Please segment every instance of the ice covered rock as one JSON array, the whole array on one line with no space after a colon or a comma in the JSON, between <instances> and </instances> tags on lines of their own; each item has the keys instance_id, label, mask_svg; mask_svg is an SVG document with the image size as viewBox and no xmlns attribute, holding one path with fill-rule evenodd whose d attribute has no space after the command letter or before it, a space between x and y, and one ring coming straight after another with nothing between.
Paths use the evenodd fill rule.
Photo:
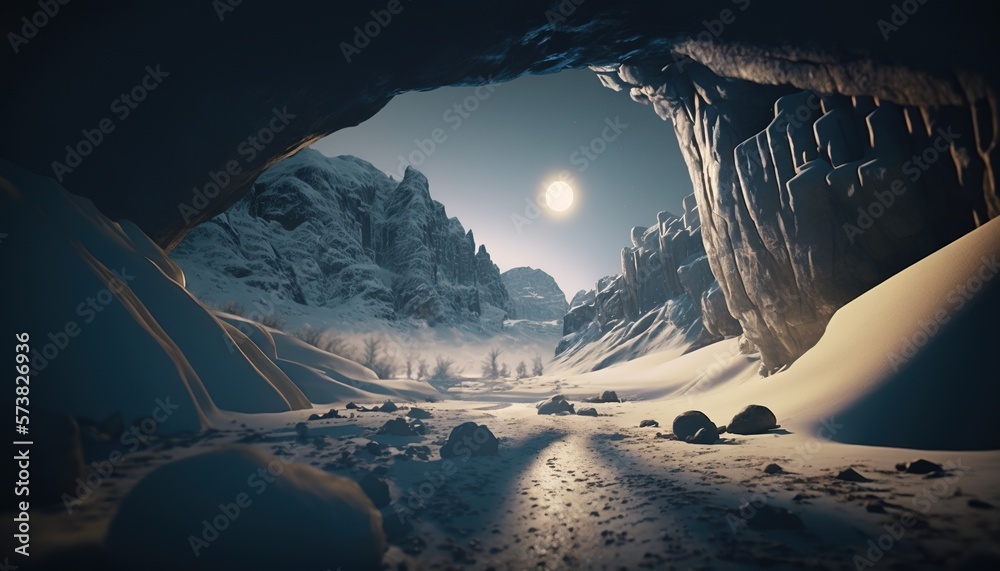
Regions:
<instances>
[{"instance_id":1,"label":"ice covered rock","mask_svg":"<svg viewBox=\"0 0 1000 571\"><path fill-rule=\"evenodd\" d=\"M291 460L247 448L232 448L193 456L165 464L143 478L123 499L110 525L104 545L111 559L123 568L212 570L221 569L281 569L290 567L325 569L332 564L354 569L379 569L386 546L381 516L358 483Z\"/></svg>"}]
</instances>

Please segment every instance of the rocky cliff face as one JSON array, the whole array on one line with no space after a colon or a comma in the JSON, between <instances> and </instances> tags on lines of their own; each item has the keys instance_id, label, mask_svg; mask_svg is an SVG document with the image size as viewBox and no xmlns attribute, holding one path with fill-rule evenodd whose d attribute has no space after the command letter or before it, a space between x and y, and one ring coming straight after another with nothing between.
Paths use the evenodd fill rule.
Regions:
<instances>
[{"instance_id":1,"label":"rocky cliff face","mask_svg":"<svg viewBox=\"0 0 1000 571\"><path fill-rule=\"evenodd\" d=\"M682 61L660 69L622 66L617 76L605 75L604 84L631 89L633 99L652 105L661 118L672 120L695 186L707 261L720 289L707 292L708 313L721 312L722 298L749 338L761 349L764 374L791 363L818 340L834 312L853 298L995 215L990 155L995 151L996 131L987 126L979 105L922 107L901 105L869 97L847 97L721 78L696 62Z\"/></svg>"},{"instance_id":2,"label":"rocky cliff face","mask_svg":"<svg viewBox=\"0 0 1000 571\"><path fill-rule=\"evenodd\" d=\"M579 361L578 355L598 349L608 354L598 361L599 368L620 360L635 358L669 343L682 343L688 350L741 332L740 324L729 314L702 245L700 217L694 196L690 195L683 202L685 210L681 217L664 211L657 214L657 223L647 228L636 227L631 230L632 246L621 251L622 274L601 278L593 290L578 293L571 308L564 318L563 339L555 352L564 360Z\"/></svg>"},{"instance_id":3,"label":"rocky cliff face","mask_svg":"<svg viewBox=\"0 0 1000 571\"><path fill-rule=\"evenodd\" d=\"M444 206L430 198L427 179L417 171L409 168L401 181L395 181L366 162L351 156L328 158L313 150L305 150L263 173L250 193L224 213L194 229L175 250L171 256L189 273L189 289L209 299L226 294L212 285L237 283L259 291L261 296L290 300L303 305L349 308L356 319L414 319L433 324L476 321L489 307L510 313L513 308L497 269L484 245L477 249L472 232L465 230L457 219L447 217Z\"/></svg>"},{"instance_id":4,"label":"rocky cliff face","mask_svg":"<svg viewBox=\"0 0 1000 571\"><path fill-rule=\"evenodd\" d=\"M553 278L542 270L528 267L517 267L501 273L501 277L509 295L514 309L512 318L536 321L544 321L561 320L569 308L565 295Z\"/></svg>"}]
</instances>

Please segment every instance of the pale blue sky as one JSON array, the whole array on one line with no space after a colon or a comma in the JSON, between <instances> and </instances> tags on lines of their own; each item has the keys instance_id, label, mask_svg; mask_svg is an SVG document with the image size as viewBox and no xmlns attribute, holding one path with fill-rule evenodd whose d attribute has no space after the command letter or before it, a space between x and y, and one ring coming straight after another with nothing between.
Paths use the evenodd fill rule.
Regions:
<instances>
[{"instance_id":1,"label":"pale blue sky","mask_svg":"<svg viewBox=\"0 0 1000 571\"><path fill-rule=\"evenodd\" d=\"M490 87L452 87L398 96L375 116L359 126L337 132L313 145L326 155L353 154L398 177L402 157L428 177L431 195L446 206L449 216L456 216L485 245L502 271L519 265L540 268L552 275L569 298L580 289L590 289L599 277L620 272L620 249L630 244L630 228L653 225L658 210L680 211L682 197L691 192L691 183L670 122L661 121L650 107L633 102L625 92L615 92L602 86L592 71L578 70L543 76L528 76ZM545 185L561 175L570 175L576 202L568 212L555 216L547 207L537 216L531 201L543 202ZM589 147L590 159L579 147Z\"/></svg>"}]
</instances>

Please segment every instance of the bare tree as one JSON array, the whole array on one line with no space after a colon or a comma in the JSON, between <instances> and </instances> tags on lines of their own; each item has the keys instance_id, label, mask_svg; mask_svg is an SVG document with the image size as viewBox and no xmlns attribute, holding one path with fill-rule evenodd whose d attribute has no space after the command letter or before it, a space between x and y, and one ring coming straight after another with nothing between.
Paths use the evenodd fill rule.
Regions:
<instances>
[{"instance_id":1,"label":"bare tree","mask_svg":"<svg viewBox=\"0 0 1000 571\"><path fill-rule=\"evenodd\" d=\"M370 335L363 340L362 357L362 364L366 367L374 370L382 353L382 339L375 335Z\"/></svg>"},{"instance_id":2,"label":"bare tree","mask_svg":"<svg viewBox=\"0 0 1000 571\"><path fill-rule=\"evenodd\" d=\"M527 366L522 359L517 365L515 371L515 375L517 379L522 379L528 376Z\"/></svg>"},{"instance_id":3,"label":"bare tree","mask_svg":"<svg viewBox=\"0 0 1000 571\"><path fill-rule=\"evenodd\" d=\"M411 346L404 359L406 378L411 379L415 379L415 374L417 374L415 367L418 359L418 355L415 349Z\"/></svg>"},{"instance_id":4,"label":"bare tree","mask_svg":"<svg viewBox=\"0 0 1000 571\"><path fill-rule=\"evenodd\" d=\"M484 378L492 379L496 379L501 376L499 367L498 358L502 352L498 347L492 347L486 357L482 362L482 373Z\"/></svg>"},{"instance_id":5,"label":"bare tree","mask_svg":"<svg viewBox=\"0 0 1000 571\"><path fill-rule=\"evenodd\" d=\"M281 316L275 312L270 312L263 315L259 321L262 325L279 330L283 330L286 325L286 321Z\"/></svg>"},{"instance_id":6,"label":"bare tree","mask_svg":"<svg viewBox=\"0 0 1000 571\"><path fill-rule=\"evenodd\" d=\"M437 355L436 361L432 378L439 380L445 380L450 379L458 373L454 369L454 360L440 355Z\"/></svg>"},{"instance_id":7,"label":"bare tree","mask_svg":"<svg viewBox=\"0 0 1000 571\"><path fill-rule=\"evenodd\" d=\"M505 378L509 377L510 372L508 367L506 363L502 363L500 367L498 373L498 377L501 378Z\"/></svg>"},{"instance_id":8,"label":"bare tree","mask_svg":"<svg viewBox=\"0 0 1000 571\"><path fill-rule=\"evenodd\" d=\"M544 373L544 369L543 364L541 357L536 355L533 359L532 364L532 375L536 377L540 376Z\"/></svg>"},{"instance_id":9,"label":"bare tree","mask_svg":"<svg viewBox=\"0 0 1000 571\"><path fill-rule=\"evenodd\" d=\"M324 331L313 327L308 324L296 331L293 335L302 341L317 348L323 349L325 333Z\"/></svg>"},{"instance_id":10,"label":"bare tree","mask_svg":"<svg viewBox=\"0 0 1000 571\"><path fill-rule=\"evenodd\" d=\"M245 316L247 312L246 308L244 306L233 300L227 300L220 305L218 309L223 312L239 316Z\"/></svg>"},{"instance_id":11,"label":"bare tree","mask_svg":"<svg viewBox=\"0 0 1000 571\"><path fill-rule=\"evenodd\" d=\"M429 367L427 362L422 356L417 361L416 380L422 380L428 378L429 374Z\"/></svg>"}]
</instances>

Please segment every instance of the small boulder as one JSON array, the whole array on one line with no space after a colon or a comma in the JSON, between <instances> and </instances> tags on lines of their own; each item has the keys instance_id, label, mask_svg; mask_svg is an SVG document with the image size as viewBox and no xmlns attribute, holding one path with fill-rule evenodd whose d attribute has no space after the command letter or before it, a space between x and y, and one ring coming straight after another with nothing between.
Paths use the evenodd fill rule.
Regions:
<instances>
[{"instance_id":1,"label":"small boulder","mask_svg":"<svg viewBox=\"0 0 1000 571\"><path fill-rule=\"evenodd\" d=\"M774 428L777 428L776 418L772 411L765 406L752 404L747 406L743 410L736 414L731 422L727 427L728 432L742 435L761 434L765 433Z\"/></svg>"},{"instance_id":2,"label":"small boulder","mask_svg":"<svg viewBox=\"0 0 1000 571\"><path fill-rule=\"evenodd\" d=\"M433 415L429 412L425 410L420 408L414 407L407 412L407 417L415 419L425 419L432 418Z\"/></svg>"},{"instance_id":3,"label":"small boulder","mask_svg":"<svg viewBox=\"0 0 1000 571\"><path fill-rule=\"evenodd\" d=\"M771 463L764 467L763 471L767 474L777 474L784 473L783 468L779 465L775 463Z\"/></svg>"},{"instance_id":4,"label":"small boulder","mask_svg":"<svg viewBox=\"0 0 1000 571\"><path fill-rule=\"evenodd\" d=\"M535 404L539 415L556 414L562 412L566 412L571 414L575 414L575 408L573 404L569 403L563 395L556 395L546 400Z\"/></svg>"},{"instance_id":5,"label":"small boulder","mask_svg":"<svg viewBox=\"0 0 1000 571\"><path fill-rule=\"evenodd\" d=\"M701 428L692 436L687 438L686 441L693 444L713 444L719 439L719 435L714 425Z\"/></svg>"},{"instance_id":6,"label":"small boulder","mask_svg":"<svg viewBox=\"0 0 1000 571\"><path fill-rule=\"evenodd\" d=\"M358 409L359 407L352 401L353 402L349 402L345 407L345 409Z\"/></svg>"},{"instance_id":7,"label":"small boulder","mask_svg":"<svg viewBox=\"0 0 1000 571\"><path fill-rule=\"evenodd\" d=\"M697 433L702 428L710 428L717 433L716 425L703 413L699 411L687 411L676 417L673 422L672 428L674 433L678 440L686 441Z\"/></svg>"},{"instance_id":8,"label":"small boulder","mask_svg":"<svg viewBox=\"0 0 1000 571\"><path fill-rule=\"evenodd\" d=\"M595 417L599 416L597 410L592 407L585 407L587 408L582 408L578 410L576 414L580 416L588 416Z\"/></svg>"},{"instance_id":9,"label":"small boulder","mask_svg":"<svg viewBox=\"0 0 1000 571\"><path fill-rule=\"evenodd\" d=\"M370 441L364 446L366 451L374 456L378 456L381 455L383 451L381 446L378 442Z\"/></svg>"},{"instance_id":10,"label":"small boulder","mask_svg":"<svg viewBox=\"0 0 1000 571\"><path fill-rule=\"evenodd\" d=\"M848 468L841 471L836 477L836 479L844 481L855 482L870 482L871 480L865 477L852 468Z\"/></svg>"},{"instance_id":11,"label":"small boulder","mask_svg":"<svg viewBox=\"0 0 1000 571\"><path fill-rule=\"evenodd\" d=\"M295 425L295 431L297 436L297 440L301 441L305 441L308 437L308 426L304 422L300 422Z\"/></svg>"},{"instance_id":12,"label":"small boulder","mask_svg":"<svg viewBox=\"0 0 1000 571\"><path fill-rule=\"evenodd\" d=\"M615 391L604 391L600 397L600 402L605 403L615 403L622 402Z\"/></svg>"},{"instance_id":13,"label":"small boulder","mask_svg":"<svg viewBox=\"0 0 1000 571\"><path fill-rule=\"evenodd\" d=\"M413 419L409 424L410 430L419 435L425 435L427 432L427 426L419 419Z\"/></svg>"},{"instance_id":14,"label":"small boulder","mask_svg":"<svg viewBox=\"0 0 1000 571\"><path fill-rule=\"evenodd\" d=\"M398 406L390 400L386 400L380 407L375 407L381 412L388 413L392 413L398 411Z\"/></svg>"},{"instance_id":15,"label":"small boulder","mask_svg":"<svg viewBox=\"0 0 1000 571\"><path fill-rule=\"evenodd\" d=\"M377 434L380 434L396 436L416 436L419 434L414 431L412 427L408 425L405 419L401 417L396 417L383 424L383 426L378 429Z\"/></svg>"},{"instance_id":16,"label":"small boulder","mask_svg":"<svg viewBox=\"0 0 1000 571\"><path fill-rule=\"evenodd\" d=\"M900 471L911 474L927 474L943 472L943 467L940 465L923 459L919 459L914 461L906 463L901 463L896 465L897 470Z\"/></svg>"},{"instance_id":17,"label":"small boulder","mask_svg":"<svg viewBox=\"0 0 1000 571\"><path fill-rule=\"evenodd\" d=\"M475 456L497 456L499 452L499 441L491 431L484 425L479 425L474 422L465 422L452 430L446 443L440 448L440 456L445 459L459 457L467 458Z\"/></svg>"},{"instance_id":18,"label":"small boulder","mask_svg":"<svg viewBox=\"0 0 1000 571\"><path fill-rule=\"evenodd\" d=\"M656 420L649 419L641 421L639 427L641 428L652 427L656 428L659 427L659 423Z\"/></svg>"}]
</instances>

